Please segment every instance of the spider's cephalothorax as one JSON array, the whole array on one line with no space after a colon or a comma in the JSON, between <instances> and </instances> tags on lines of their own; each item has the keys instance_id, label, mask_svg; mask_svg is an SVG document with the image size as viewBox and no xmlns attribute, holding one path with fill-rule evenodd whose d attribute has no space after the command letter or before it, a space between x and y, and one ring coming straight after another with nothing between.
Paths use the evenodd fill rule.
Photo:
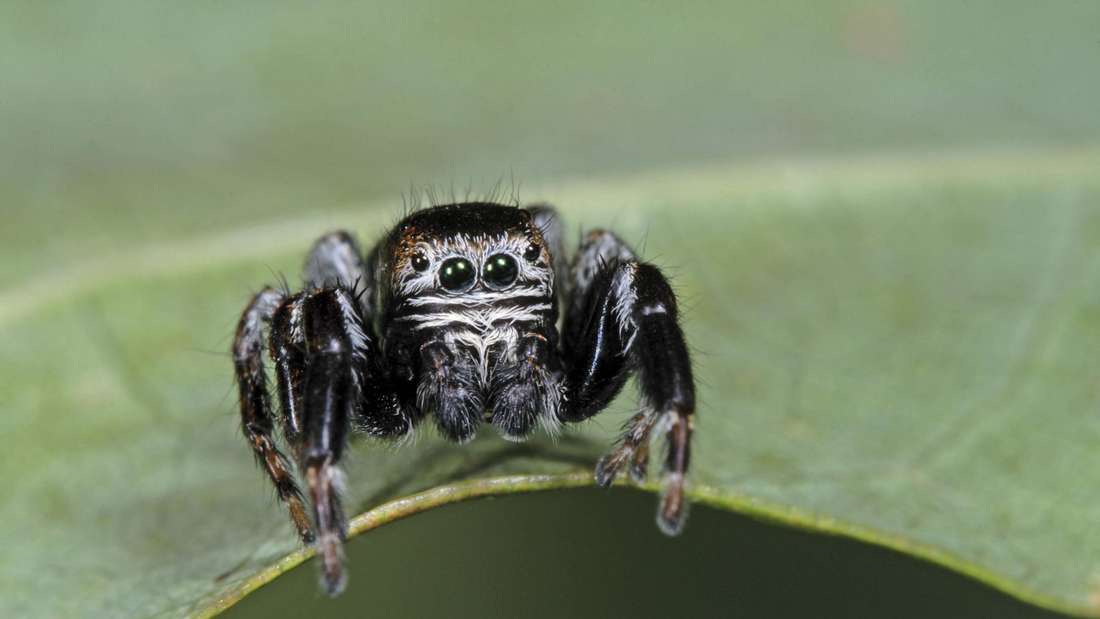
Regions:
<instances>
[{"instance_id":1,"label":"spider's cephalothorax","mask_svg":"<svg viewBox=\"0 0 1100 619\"><path fill-rule=\"evenodd\" d=\"M642 261L615 234L600 230L589 232L567 265L560 226L552 207L519 208L489 203L464 203L431 207L408 215L365 256L347 232L330 233L317 241L306 262L304 290L295 294L267 287L255 296L241 316L233 348L245 436L274 484L304 542L316 542L326 590L334 595L343 585L342 550L346 527L339 497L341 474L338 468L349 430L383 438L401 438L427 416L450 441L467 442L485 422L509 440L522 440L539 424L553 432L561 423L583 421L604 409L636 371L643 401L613 451L596 465L596 482L608 486L624 466L635 480L646 477L651 431L666 437L663 491L656 521L666 534L679 532L686 516L684 489L695 405L691 363L677 319L676 297L659 269ZM266 383L265 352L272 358L283 433L308 492L302 497L288 461L274 443L275 415ZM557 327L559 298L565 311L560 335Z\"/></svg>"}]
</instances>

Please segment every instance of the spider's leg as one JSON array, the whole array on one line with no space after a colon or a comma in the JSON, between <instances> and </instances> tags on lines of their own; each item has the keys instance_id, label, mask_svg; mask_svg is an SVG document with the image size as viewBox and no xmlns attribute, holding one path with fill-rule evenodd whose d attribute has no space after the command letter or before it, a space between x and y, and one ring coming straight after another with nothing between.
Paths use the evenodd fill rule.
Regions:
<instances>
[{"instance_id":1,"label":"spider's leg","mask_svg":"<svg viewBox=\"0 0 1100 619\"><path fill-rule=\"evenodd\" d=\"M563 327L563 359L567 367L568 404L560 411L564 421L578 421L586 419L602 410L618 394L629 377L630 365L624 352L627 342L613 312L615 291L611 286L616 264L636 261L635 255L624 242L609 231L595 230L586 235L573 262L569 278L569 290Z\"/></svg>"},{"instance_id":2,"label":"spider's leg","mask_svg":"<svg viewBox=\"0 0 1100 619\"><path fill-rule=\"evenodd\" d=\"M296 457L300 457L300 451L302 432L302 392L304 376L306 368L306 350L304 334L301 322L302 293L289 298L277 308L272 317L269 341L270 356L274 361L277 391L284 427L284 436L287 442L294 451Z\"/></svg>"},{"instance_id":3,"label":"spider's leg","mask_svg":"<svg viewBox=\"0 0 1100 619\"><path fill-rule=\"evenodd\" d=\"M304 280L310 291L302 294L288 313L286 333L300 345L304 369L296 380L286 380L287 393L281 393L284 381L280 381L280 396L297 408L300 433L298 457L309 491L317 534L317 548L322 570L322 584L330 595L341 592L345 579L342 561L342 546L346 536L346 523L340 501L344 476L338 466L350 431L353 427L374 436L391 437L405 434L412 428L387 377L369 318L372 280L354 238L346 232L333 232L316 241L305 264Z\"/></svg>"},{"instance_id":4,"label":"spider's leg","mask_svg":"<svg viewBox=\"0 0 1100 619\"><path fill-rule=\"evenodd\" d=\"M562 398L560 366L554 343L543 334L531 332L519 336L515 351L515 363L498 362L491 375L490 390L487 406L490 414L489 421L509 440L523 441L539 421L552 436L559 428L558 412Z\"/></svg>"},{"instance_id":5,"label":"spider's leg","mask_svg":"<svg viewBox=\"0 0 1100 619\"><path fill-rule=\"evenodd\" d=\"M568 296L565 306L565 320L563 326L563 341L567 355L573 352L570 347L585 343L584 334L592 315L600 289L607 287L608 267L615 264L636 260L636 255L628 245L611 232L603 230L592 230L585 235L573 260L567 280L568 288Z\"/></svg>"},{"instance_id":6,"label":"spider's leg","mask_svg":"<svg viewBox=\"0 0 1100 619\"><path fill-rule=\"evenodd\" d=\"M664 485L657 522L664 533L675 534L681 530L686 513L683 485L689 462L692 427L695 409L692 370L685 340L678 323L676 298L669 284L657 267L637 260L623 242L607 231L588 234L574 269L574 291L565 325L565 356L567 363L568 406L563 409L564 421L574 421L590 417L603 409L620 390L630 372L637 371L644 410L629 421L616 449L599 463L596 474L598 483L608 485L627 462L634 477L644 477L648 456L648 437L655 428L665 436L667 452L663 467Z\"/></svg>"},{"instance_id":7,"label":"spider's leg","mask_svg":"<svg viewBox=\"0 0 1100 619\"><path fill-rule=\"evenodd\" d=\"M303 272L303 280L307 290L340 289L354 293L362 330L367 338L367 353L359 361L359 371L365 379L362 384L361 399L363 405L355 419L356 428L374 437L391 438L407 434L411 429L411 418L401 409L400 401L391 385L379 351L373 323L375 282L374 268L365 261L359 244L354 235L346 231L339 230L324 235L315 242L306 260ZM297 329L304 350L304 337L300 324ZM372 260L377 258L377 252L371 251ZM300 322L300 311L297 318Z\"/></svg>"},{"instance_id":8,"label":"spider's leg","mask_svg":"<svg viewBox=\"0 0 1100 619\"><path fill-rule=\"evenodd\" d=\"M278 398L282 415L284 438L299 459L302 437L302 393L306 364L306 349L301 312L304 292L284 299L269 288L258 295L257 300L266 299L271 301L254 306L263 308L263 315L251 322L258 327L263 322L270 322L269 352L274 363ZM304 278L307 288L344 285L350 288L365 279L362 259L355 238L347 232L337 231L323 236L314 243L304 266ZM313 540L313 534L297 488L289 474L287 463L276 450L278 468L265 464L278 489L280 498L288 502L293 520L303 540L308 543ZM271 425L266 384L261 391L254 391L261 382L252 381L253 403L248 409L267 411L263 424ZM249 315L247 310L238 330L238 342L234 351L257 344L250 338L259 338L261 333L256 329L247 332L248 337L242 339ZM242 412L248 419L254 415L244 411L246 386L242 383ZM269 427L264 440L270 442L271 431ZM262 381L263 373L261 368L255 378ZM238 369L238 377L251 375ZM249 439L255 445L256 439L249 433ZM254 363L262 364L262 354Z\"/></svg>"},{"instance_id":9,"label":"spider's leg","mask_svg":"<svg viewBox=\"0 0 1100 619\"><path fill-rule=\"evenodd\" d=\"M306 289L343 288L356 291L358 304L364 317L372 316L373 284L372 274L366 267L360 246L354 235L346 231L340 230L323 235L314 243L304 265L303 278Z\"/></svg>"},{"instance_id":10,"label":"spider's leg","mask_svg":"<svg viewBox=\"0 0 1100 619\"><path fill-rule=\"evenodd\" d=\"M271 288L265 288L254 297L243 313L238 325L232 350L238 387L243 431L258 460L264 468L275 487L280 500L287 504L291 518L301 538L307 543L313 540L310 524L288 462L276 445L274 438L274 422L263 363L263 328L283 303L283 294Z\"/></svg>"},{"instance_id":11,"label":"spider's leg","mask_svg":"<svg viewBox=\"0 0 1100 619\"><path fill-rule=\"evenodd\" d=\"M480 370L472 352L462 347L452 348L440 340L431 340L422 345L420 350L421 364L424 369L417 390L417 404L422 411L432 411L436 424L443 437L460 444L474 439L483 412L486 407L478 387Z\"/></svg>"},{"instance_id":12,"label":"spider's leg","mask_svg":"<svg viewBox=\"0 0 1100 619\"><path fill-rule=\"evenodd\" d=\"M338 465L345 446L350 423L362 405L363 365L372 343L364 331L351 295L343 289L326 289L309 293L302 301L302 321L306 346L306 369L302 384L302 439L300 465L308 487L317 535L317 550L321 563L324 586L331 596L339 593L343 586L342 545L346 537L346 524L340 501L344 477Z\"/></svg>"}]
</instances>

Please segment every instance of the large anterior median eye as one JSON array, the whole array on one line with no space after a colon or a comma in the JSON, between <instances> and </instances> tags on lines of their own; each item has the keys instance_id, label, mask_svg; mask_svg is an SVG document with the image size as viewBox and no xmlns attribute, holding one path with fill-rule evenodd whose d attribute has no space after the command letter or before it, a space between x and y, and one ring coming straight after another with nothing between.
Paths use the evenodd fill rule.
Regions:
<instances>
[{"instance_id":1,"label":"large anterior median eye","mask_svg":"<svg viewBox=\"0 0 1100 619\"><path fill-rule=\"evenodd\" d=\"M471 262L464 258L458 257L446 259L441 265L439 273L439 279L440 283L446 290L453 291L461 291L469 288L474 281L476 273L474 268Z\"/></svg>"},{"instance_id":2,"label":"large anterior median eye","mask_svg":"<svg viewBox=\"0 0 1100 619\"><path fill-rule=\"evenodd\" d=\"M517 276L518 270L516 262L512 257L506 254L497 254L488 258L483 268L482 276L484 281L489 287L498 289L507 287L513 283Z\"/></svg>"}]
</instances>

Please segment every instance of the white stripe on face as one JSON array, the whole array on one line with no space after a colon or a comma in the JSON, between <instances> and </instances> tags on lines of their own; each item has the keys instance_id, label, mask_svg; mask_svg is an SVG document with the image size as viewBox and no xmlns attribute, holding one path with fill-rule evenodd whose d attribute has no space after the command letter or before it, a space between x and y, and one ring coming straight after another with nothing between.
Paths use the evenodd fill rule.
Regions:
<instances>
[{"instance_id":1,"label":"white stripe on face","mask_svg":"<svg viewBox=\"0 0 1100 619\"><path fill-rule=\"evenodd\" d=\"M531 322L545 318L545 312L549 312L553 306L549 303L541 303L523 307L498 307L492 306L485 308L400 316L395 320L410 321L415 323L414 329L436 328L452 325L463 325L478 331L488 331L494 329L495 323L505 323L510 327L518 322Z\"/></svg>"},{"instance_id":2,"label":"white stripe on face","mask_svg":"<svg viewBox=\"0 0 1100 619\"><path fill-rule=\"evenodd\" d=\"M533 296L549 297L549 287L539 285L537 286L523 286L503 291L483 291L479 290L471 291L458 295L428 295L413 297L406 300L408 304L415 307L427 305L447 305L470 306L488 304L513 298Z\"/></svg>"}]
</instances>

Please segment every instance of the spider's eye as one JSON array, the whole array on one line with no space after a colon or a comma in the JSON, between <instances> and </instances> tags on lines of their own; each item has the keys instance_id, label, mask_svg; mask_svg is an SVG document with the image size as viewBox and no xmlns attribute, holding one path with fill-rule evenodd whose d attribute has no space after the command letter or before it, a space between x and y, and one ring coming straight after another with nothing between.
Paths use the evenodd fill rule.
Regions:
<instances>
[{"instance_id":1,"label":"spider's eye","mask_svg":"<svg viewBox=\"0 0 1100 619\"><path fill-rule=\"evenodd\" d=\"M429 267L430 263L427 257L423 253L417 252L412 256L411 263L414 270L421 272L425 271Z\"/></svg>"},{"instance_id":2,"label":"spider's eye","mask_svg":"<svg viewBox=\"0 0 1100 619\"><path fill-rule=\"evenodd\" d=\"M446 290L453 291L461 291L467 289L473 282L475 278L475 270L471 262L464 258L458 257L446 259L442 264L439 273L439 279L440 283Z\"/></svg>"},{"instance_id":3,"label":"spider's eye","mask_svg":"<svg viewBox=\"0 0 1100 619\"><path fill-rule=\"evenodd\" d=\"M516 279L518 272L518 268L515 259L506 254L497 254L488 258L483 268L483 280L492 288L503 288L512 284Z\"/></svg>"},{"instance_id":4,"label":"spider's eye","mask_svg":"<svg viewBox=\"0 0 1100 619\"><path fill-rule=\"evenodd\" d=\"M539 256L541 252L541 249L539 245L535 243L531 243L525 250L524 254L524 258L530 262L535 261Z\"/></svg>"}]
</instances>

